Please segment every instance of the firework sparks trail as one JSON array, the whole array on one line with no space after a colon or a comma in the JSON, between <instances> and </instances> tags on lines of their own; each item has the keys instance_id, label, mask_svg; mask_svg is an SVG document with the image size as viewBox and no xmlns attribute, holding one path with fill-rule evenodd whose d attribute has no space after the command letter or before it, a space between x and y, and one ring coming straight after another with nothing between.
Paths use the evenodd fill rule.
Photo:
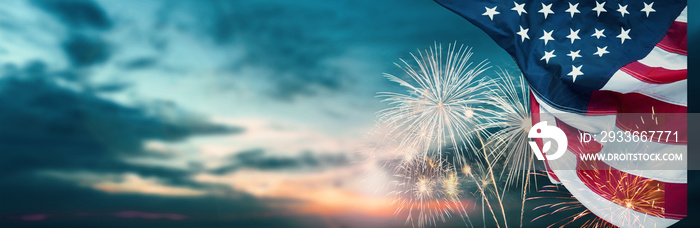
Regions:
<instances>
[{"instance_id":1,"label":"firework sparks trail","mask_svg":"<svg viewBox=\"0 0 700 228\"><path fill-rule=\"evenodd\" d=\"M490 136L488 144L495 161L503 160L506 167L501 173L499 179L505 177L505 186L503 189L503 195L511 186L520 186L522 194L520 221L520 226L522 227L523 216L525 203L525 196L529 189L528 187L530 180L529 176L534 166L533 154L528 145L528 132L532 126L532 122L529 110L529 91L528 86L525 82L523 77L514 80L506 71L501 70L499 74L500 78L495 87L496 95L490 97L489 104L502 110L495 118L494 124L498 124L499 130Z\"/></svg>"},{"instance_id":2,"label":"firework sparks trail","mask_svg":"<svg viewBox=\"0 0 700 228\"><path fill-rule=\"evenodd\" d=\"M517 77L520 79L514 79L506 71L502 71L499 75L501 80L496 83L496 88L499 93L495 96L490 96L489 104L499 108L503 112L499 112L494 118L494 122L500 129L492 134L488 143L495 160L503 160L510 169L504 169L500 176L506 176L506 186L523 185L527 184L527 178L533 163L531 151L528 144L528 132L532 126L532 122L529 110L529 101L528 97L529 93L528 85L524 82L524 77Z\"/></svg>"},{"instance_id":3,"label":"firework sparks trail","mask_svg":"<svg viewBox=\"0 0 700 228\"><path fill-rule=\"evenodd\" d=\"M500 224L497 219L492 206L486 194L488 190L485 187L489 185L490 183L488 176L483 174L486 173L481 165L477 166L481 169L473 170L465 161L463 166L462 171L467 177L471 177L478 189L477 193L481 195L482 204L482 216L485 226L485 209L483 206L486 205L491 213L495 222L497 227L500 227ZM479 170L481 172L475 172ZM483 177L486 176L486 178Z\"/></svg>"},{"instance_id":4,"label":"firework sparks trail","mask_svg":"<svg viewBox=\"0 0 700 228\"><path fill-rule=\"evenodd\" d=\"M534 208L534 211L549 209L550 211L542 214L531 220L531 222L541 219L563 214L568 217L558 220L552 220L555 222L546 227L565 227L578 221L581 224L576 226L588 228L602 228L615 227L615 226L598 217L589 210L582 204L570 193L560 186L554 185L547 185L542 187L538 192L541 196L527 198L526 200L554 200L558 202L543 204ZM547 176L543 173L539 172L534 175Z\"/></svg>"},{"instance_id":5,"label":"firework sparks trail","mask_svg":"<svg viewBox=\"0 0 700 228\"><path fill-rule=\"evenodd\" d=\"M494 168L486 151L486 145L482 140L480 132L476 132L477 137L481 143L482 147L481 150L484 154L484 159L487 164L488 169L487 174L486 173L488 179L489 177L496 196L497 201L500 207L504 222L504 226L507 228L507 221L505 213L505 209L503 205L502 200L503 199L499 193L498 186L495 184L497 183L494 174L493 168ZM495 220L497 224L498 224L498 220ZM480 191L483 193L483 189ZM486 183L483 184L486 185Z\"/></svg>"}]
</instances>

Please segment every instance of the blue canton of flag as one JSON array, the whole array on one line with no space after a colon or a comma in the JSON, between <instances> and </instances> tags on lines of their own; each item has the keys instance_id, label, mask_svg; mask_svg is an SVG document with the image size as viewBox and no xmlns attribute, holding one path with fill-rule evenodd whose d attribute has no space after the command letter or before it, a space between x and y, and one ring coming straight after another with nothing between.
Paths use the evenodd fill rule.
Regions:
<instances>
[{"instance_id":1,"label":"blue canton of flag","mask_svg":"<svg viewBox=\"0 0 700 228\"><path fill-rule=\"evenodd\" d=\"M524 1L466 0L435 0L440 4L460 15L487 33L515 59L537 97L556 109L573 113L587 113L591 92L603 88L617 70L631 63L647 56L664 37L674 21L685 8L686 1L680 0L649 1Z\"/></svg>"}]
</instances>

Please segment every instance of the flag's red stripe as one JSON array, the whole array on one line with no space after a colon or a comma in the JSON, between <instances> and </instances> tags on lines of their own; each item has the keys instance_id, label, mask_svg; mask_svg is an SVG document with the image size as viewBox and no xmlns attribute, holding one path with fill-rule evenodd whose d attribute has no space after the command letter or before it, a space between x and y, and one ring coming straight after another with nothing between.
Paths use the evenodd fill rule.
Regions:
<instances>
[{"instance_id":1,"label":"flag's red stripe","mask_svg":"<svg viewBox=\"0 0 700 228\"><path fill-rule=\"evenodd\" d=\"M592 154L600 152L603 147L598 142L592 141L588 143L584 143L576 138L581 131L557 119L557 125L568 137L568 145L567 149L577 156L577 166L576 168L579 179L592 191L611 202L636 211L654 216L672 219L681 219L687 216L687 184L683 183L669 183L630 174L612 167L601 161L582 161L578 156L585 153Z\"/></svg>"},{"instance_id":2,"label":"flag's red stripe","mask_svg":"<svg viewBox=\"0 0 700 228\"><path fill-rule=\"evenodd\" d=\"M683 22L675 21L671 26L667 34L656 46L664 50L669 52L683 55L687 55L687 23Z\"/></svg>"},{"instance_id":3,"label":"flag's red stripe","mask_svg":"<svg viewBox=\"0 0 700 228\"><path fill-rule=\"evenodd\" d=\"M687 113L687 107L673 104L639 93L621 93L613 91L592 91L589 104L588 106L587 115L592 116L598 116L620 113Z\"/></svg>"},{"instance_id":4,"label":"flag's red stripe","mask_svg":"<svg viewBox=\"0 0 700 228\"><path fill-rule=\"evenodd\" d=\"M617 114L616 124L620 129L628 131L666 131L677 132L678 138L674 137L672 141L666 142L666 138L660 139L658 135L655 135L654 141L660 141L667 144L687 144L687 107L668 103L639 93L630 93L624 94L612 91L593 91L587 115L594 116Z\"/></svg>"},{"instance_id":5,"label":"flag's red stripe","mask_svg":"<svg viewBox=\"0 0 700 228\"><path fill-rule=\"evenodd\" d=\"M619 103L615 95L616 92L609 93L606 91L593 91L589 100L588 109L586 115L591 116L613 115L617 113L618 109L618 105Z\"/></svg>"},{"instance_id":6,"label":"flag's red stripe","mask_svg":"<svg viewBox=\"0 0 700 228\"><path fill-rule=\"evenodd\" d=\"M532 124L533 126L541 121L540 112L540 107L533 93L531 92L530 93L531 114ZM545 158L545 164L547 171L548 175L553 179L558 182L561 182L557 176L552 172L548 162ZM536 138L534 139L540 150L541 150L543 146L543 140L540 138Z\"/></svg>"},{"instance_id":7,"label":"flag's red stripe","mask_svg":"<svg viewBox=\"0 0 700 228\"><path fill-rule=\"evenodd\" d=\"M687 69L677 70L671 70L660 67L650 67L643 64L635 61L621 68L620 70L628 74L641 81L654 84L663 84L670 83L682 80L687 79Z\"/></svg>"}]
</instances>

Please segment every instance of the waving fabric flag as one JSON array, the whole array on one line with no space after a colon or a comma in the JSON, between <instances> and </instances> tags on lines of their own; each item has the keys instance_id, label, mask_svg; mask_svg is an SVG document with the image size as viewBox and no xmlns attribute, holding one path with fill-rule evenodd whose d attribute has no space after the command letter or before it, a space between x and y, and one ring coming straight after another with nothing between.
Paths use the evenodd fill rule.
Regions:
<instances>
[{"instance_id":1,"label":"waving fabric flag","mask_svg":"<svg viewBox=\"0 0 700 228\"><path fill-rule=\"evenodd\" d=\"M567 154L556 160L546 161L552 182L563 184L582 204L599 217L617 226L634 227L662 227L671 225L687 215L687 171L682 168L671 170L658 170L658 163L640 161L626 164L613 161L584 161L580 158L585 155L605 155L623 152L649 155L687 151L687 4L684 0L652 1L562 1L540 0L531 1L457 0L435 0L440 4L465 18L485 32L514 58L529 83L531 90L533 124L544 121L565 131L569 140ZM653 141L642 144L629 141L582 143L580 136L584 133L620 132L627 133L652 131L675 132L674 140L661 140L669 135L644 136ZM541 148L542 140L535 140Z\"/></svg>"}]
</instances>

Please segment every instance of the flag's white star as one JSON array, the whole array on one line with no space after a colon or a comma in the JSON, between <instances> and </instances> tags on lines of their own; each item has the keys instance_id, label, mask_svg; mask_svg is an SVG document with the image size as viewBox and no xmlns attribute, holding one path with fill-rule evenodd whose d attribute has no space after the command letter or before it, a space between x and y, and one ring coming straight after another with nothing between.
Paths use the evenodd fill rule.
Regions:
<instances>
[{"instance_id":1,"label":"flag's white star","mask_svg":"<svg viewBox=\"0 0 700 228\"><path fill-rule=\"evenodd\" d=\"M644 7L641 11L646 13L646 15L648 18L651 12L656 12L656 10L652 8L652 7L654 3L653 1L651 4L648 4L644 2Z\"/></svg>"},{"instance_id":2,"label":"flag's white star","mask_svg":"<svg viewBox=\"0 0 700 228\"><path fill-rule=\"evenodd\" d=\"M578 57L583 57L579 54L580 50L575 51L577 52L571 51L569 52L571 53L566 55L569 56L572 58L572 61L576 60L574 59Z\"/></svg>"},{"instance_id":3,"label":"flag's white star","mask_svg":"<svg viewBox=\"0 0 700 228\"><path fill-rule=\"evenodd\" d=\"M630 39L631 41L631 37L629 35L629 31L630 33L631 29L625 30L622 28L621 29L621 33L617 36L616 37L616 38L620 38L621 39L621 43L624 44L624 42L626 39Z\"/></svg>"},{"instance_id":4,"label":"flag's white star","mask_svg":"<svg viewBox=\"0 0 700 228\"><path fill-rule=\"evenodd\" d=\"M548 65L548 63L549 59L557 56L553 54L554 52L554 50L550 51L552 52L546 52L546 50L544 56L539 60L545 60Z\"/></svg>"},{"instance_id":5,"label":"flag's white star","mask_svg":"<svg viewBox=\"0 0 700 228\"><path fill-rule=\"evenodd\" d=\"M496 11L497 6L495 6L492 8L485 7L486 11L486 12L481 15L489 16L492 21L493 21L494 14L495 15L500 14L500 12Z\"/></svg>"},{"instance_id":6,"label":"flag's white star","mask_svg":"<svg viewBox=\"0 0 700 228\"><path fill-rule=\"evenodd\" d=\"M576 78L579 76L583 75L583 72L581 71L582 65L576 67L572 65L572 71L566 75L572 76L573 80L572 82L575 82Z\"/></svg>"},{"instance_id":7,"label":"flag's white star","mask_svg":"<svg viewBox=\"0 0 700 228\"><path fill-rule=\"evenodd\" d=\"M519 4L515 2L514 1L515 8L514 6L511 10L517 11L517 12L519 16L523 13L527 14L526 10L524 9L525 3L521 4Z\"/></svg>"},{"instance_id":8,"label":"flag's white star","mask_svg":"<svg viewBox=\"0 0 700 228\"><path fill-rule=\"evenodd\" d=\"M597 48L597 52L596 52L592 55L599 55L597 56L602 57L604 53L605 54L610 53L606 50L607 48L607 46L603 48L595 47Z\"/></svg>"},{"instance_id":9,"label":"flag's white star","mask_svg":"<svg viewBox=\"0 0 700 228\"><path fill-rule=\"evenodd\" d=\"M579 4L580 3L576 3L575 5L572 5L570 2L569 5L569 9L568 9L564 12L569 12L569 14L570 12L572 19L575 13L580 13L580 12L577 8Z\"/></svg>"},{"instance_id":10,"label":"flag's white star","mask_svg":"<svg viewBox=\"0 0 700 228\"><path fill-rule=\"evenodd\" d=\"M620 12L622 17L626 16L625 15L625 14L629 14L628 10L627 12L627 7L628 5L623 6L619 4L618 3L619 9L616 11Z\"/></svg>"},{"instance_id":11,"label":"flag's white star","mask_svg":"<svg viewBox=\"0 0 700 228\"><path fill-rule=\"evenodd\" d=\"M542 9L537 12L542 13L543 13L545 19L547 18L548 14L554 14L554 13L551 9L552 3L548 4L550 5L545 5L544 3L540 3L542 4Z\"/></svg>"},{"instance_id":12,"label":"flag's white star","mask_svg":"<svg viewBox=\"0 0 700 228\"><path fill-rule=\"evenodd\" d=\"M581 29L574 31L571 29L570 30L570 34L567 36L565 37L571 39L571 43L573 44L576 39L580 39L580 36L579 38L578 34L580 30Z\"/></svg>"},{"instance_id":13,"label":"flag's white star","mask_svg":"<svg viewBox=\"0 0 700 228\"><path fill-rule=\"evenodd\" d=\"M595 36L598 40L601 37L606 37L603 33L605 30L606 29L598 30L596 27L595 32L595 33L590 36Z\"/></svg>"},{"instance_id":14,"label":"flag's white star","mask_svg":"<svg viewBox=\"0 0 700 228\"><path fill-rule=\"evenodd\" d=\"M601 3L603 4L597 2L596 0L596 7L591 10L598 12L597 13L598 18L602 12L607 12L606 8L605 10L604 8L604 4L605 6L606 2Z\"/></svg>"},{"instance_id":15,"label":"flag's white star","mask_svg":"<svg viewBox=\"0 0 700 228\"><path fill-rule=\"evenodd\" d=\"M553 30L549 31L551 32L545 32L547 31L543 30L544 35L540 38L538 39L544 40L545 45L547 45L548 41L551 40L553 41L554 40L552 36Z\"/></svg>"},{"instance_id":16,"label":"flag's white star","mask_svg":"<svg viewBox=\"0 0 700 228\"><path fill-rule=\"evenodd\" d=\"M516 33L521 36L521 42L524 42L525 39L530 39L527 33L528 33L529 29L530 28L526 29L522 29L524 28L521 26L520 27L520 31Z\"/></svg>"}]
</instances>

